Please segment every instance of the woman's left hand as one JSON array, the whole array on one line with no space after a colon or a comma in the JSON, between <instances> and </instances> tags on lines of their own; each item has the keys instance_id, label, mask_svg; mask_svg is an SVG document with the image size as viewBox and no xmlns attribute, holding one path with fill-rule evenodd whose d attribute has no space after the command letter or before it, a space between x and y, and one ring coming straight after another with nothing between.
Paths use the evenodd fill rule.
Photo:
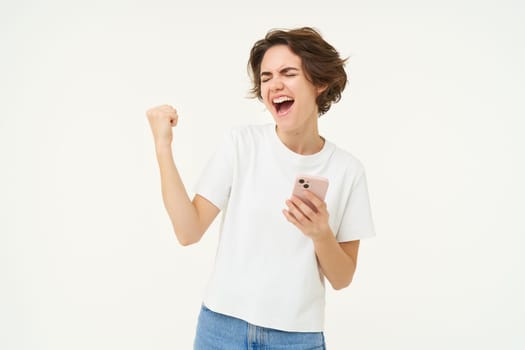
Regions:
<instances>
[{"instance_id":1,"label":"woman's left hand","mask_svg":"<svg viewBox=\"0 0 525 350\"><path fill-rule=\"evenodd\" d=\"M321 239L332 233L328 223L329 215L327 208L326 203L309 191L305 190L304 193L305 198L309 200L314 206L315 210L313 209L298 197L294 196L285 202L289 210L283 209L283 213L288 221L295 225L304 234L314 240Z\"/></svg>"}]
</instances>

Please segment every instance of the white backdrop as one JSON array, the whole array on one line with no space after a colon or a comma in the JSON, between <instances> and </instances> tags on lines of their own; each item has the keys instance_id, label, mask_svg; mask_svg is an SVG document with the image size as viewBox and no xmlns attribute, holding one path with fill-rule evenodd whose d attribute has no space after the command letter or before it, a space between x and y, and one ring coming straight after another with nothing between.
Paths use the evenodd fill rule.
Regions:
<instances>
[{"instance_id":1,"label":"white backdrop","mask_svg":"<svg viewBox=\"0 0 525 350\"><path fill-rule=\"evenodd\" d=\"M213 264L218 226L216 222L198 245L179 247L164 211L152 139L144 113L149 107L166 103L176 106L181 117L173 147L178 166L189 190L223 133L234 125L272 121L260 102L245 98L249 85L246 66L250 46L273 27L315 26L349 60L350 83L341 102L319 121L321 133L362 160L367 172L377 237L362 242L358 270L352 285L343 291L327 291L327 343L330 349L525 349L525 276L524 269L525 159L524 124L525 68L525 9L522 1L450 1L335 1L237 2L141 1L24 1L0 4L0 234L0 349L190 349L202 295Z\"/></svg>"}]
</instances>

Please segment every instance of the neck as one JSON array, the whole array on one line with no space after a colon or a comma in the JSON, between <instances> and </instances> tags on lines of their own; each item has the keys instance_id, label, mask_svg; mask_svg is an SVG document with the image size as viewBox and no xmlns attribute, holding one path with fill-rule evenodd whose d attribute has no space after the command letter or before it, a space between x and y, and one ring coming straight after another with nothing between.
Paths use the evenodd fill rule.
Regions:
<instances>
[{"instance_id":1,"label":"neck","mask_svg":"<svg viewBox=\"0 0 525 350\"><path fill-rule=\"evenodd\" d=\"M309 155L317 153L322 150L325 142L324 138L320 136L318 130L317 125L313 128L303 130L283 131L276 124L276 131L277 135L281 141L285 144L285 146L295 153L303 155Z\"/></svg>"}]
</instances>

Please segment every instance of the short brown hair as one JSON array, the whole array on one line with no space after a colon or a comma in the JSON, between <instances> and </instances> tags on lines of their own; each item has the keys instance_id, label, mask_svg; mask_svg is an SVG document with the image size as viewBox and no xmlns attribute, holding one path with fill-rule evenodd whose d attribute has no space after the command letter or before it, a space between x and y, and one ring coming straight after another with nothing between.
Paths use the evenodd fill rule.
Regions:
<instances>
[{"instance_id":1,"label":"short brown hair","mask_svg":"<svg viewBox=\"0 0 525 350\"><path fill-rule=\"evenodd\" d=\"M342 59L334 47L325 41L317 30L309 27L303 27L289 30L275 29L269 31L264 38L256 42L251 50L248 64L248 68L252 81L253 87L250 89L251 97L261 99L261 81L260 72L262 60L267 50L276 45L285 45L289 47L292 52L300 57L302 62L302 67L306 74L306 78L316 87L327 87L317 98L316 101L320 115L326 113L329 109L332 103L338 102L345 87L347 82L347 75L344 68L347 59Z\"/></svg>"}]
</instances>

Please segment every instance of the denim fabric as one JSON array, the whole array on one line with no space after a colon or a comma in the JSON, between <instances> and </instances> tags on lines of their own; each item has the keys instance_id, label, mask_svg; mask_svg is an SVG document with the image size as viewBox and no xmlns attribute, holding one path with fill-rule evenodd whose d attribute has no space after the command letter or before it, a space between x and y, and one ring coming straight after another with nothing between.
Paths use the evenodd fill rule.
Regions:
<instances>
[{"instance_id":1,"label":"denim fabric","mask_svg":"<svg viewBox=\"0 0 525 350\"><path fill-rule=\"evenodd\" d=\"M326 350L323 332L288 332L256 326L239 319L214 312L210 310L203 305L199 316L194 346L194 350L293 350Z\"/></svg>"}]
</instances>

